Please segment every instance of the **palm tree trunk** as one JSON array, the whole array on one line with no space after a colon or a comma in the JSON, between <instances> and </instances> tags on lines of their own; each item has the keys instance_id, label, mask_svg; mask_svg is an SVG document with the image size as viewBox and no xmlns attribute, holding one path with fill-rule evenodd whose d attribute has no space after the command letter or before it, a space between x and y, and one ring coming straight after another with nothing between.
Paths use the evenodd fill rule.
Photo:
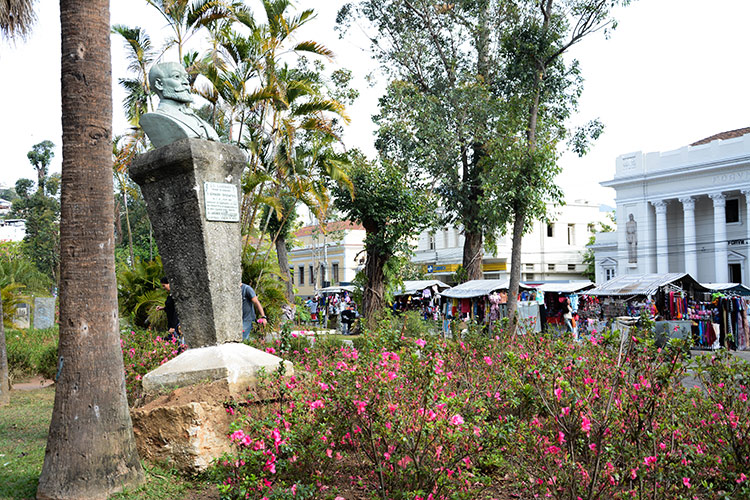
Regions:
<instances>
[{"instance_id":1,"label":"palm tree trunk","mask_svg":"<svg viewBox=\"0 0 750 500\"><path fill-rule=\"evenodd\" d=\"M10 387L8 365L7 358L6 341L4 329L2 298L0 295L0 408L10 402Z\"/></svg>"},{"instance_id":2,"label":"palm tree trunk","mask_svg":"<svg viewBox=\"0 0 750 500\"><path fill-rule=\"evenodd\" d=\"M124 209L126 221L126 227L128 236L128 240L130 259L130 264L129 266L132 270L135 264L133 241L131 225L129 215L128 203L127 192L123 185L122 193Z\"/></svg>"},{"instance_id":3,"label":"palm tree trunk","mask_svg":"<svg viewBox=\"0 0 750 500\"><path fill-rule=\"evenodd\" d=\"M280 273L285 282L285 297L290 304L294 304L294 290L289 269L287 248L286 247L286 237L280 236L275 240L275 245L277 253L278 262L280 269Z\"/></svg>"},{"instance_id":4,"label":"palm tree trunk","mask_svg":"<svg viewBox=\"0 0 750 500\"><path fill-rule=\"evenodd\" d=\"M112 105L109 0L60 0L62 49L61 70L63 145L61 208L60 324L58 374L53 413L49 431L44 463L37 492L37 499L100 499L143 482L143 474L135 444L125 391L123 362L119 336L114 256L112 176Z\"/></svg>"}]
</instances>

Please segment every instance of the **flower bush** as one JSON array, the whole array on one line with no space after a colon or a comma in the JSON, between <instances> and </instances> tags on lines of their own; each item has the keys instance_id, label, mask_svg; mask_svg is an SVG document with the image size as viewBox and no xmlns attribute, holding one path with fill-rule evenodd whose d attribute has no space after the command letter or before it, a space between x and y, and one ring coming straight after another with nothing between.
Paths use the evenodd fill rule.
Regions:
<instances>
[{"instance_id":1,"label":"flower bush","mask_svg":"<svg viewBox=\"0 0 750 500\"><path fill-rule=\"evenodd\" d=\"M433 336L411 337L387 326L365 334L355 348L318 339L312 346L289 338L257 346L294 360L298 377L289 379L273 374L264 384L274 390L271 402L259 403L251 397L245 404L227 408L239 416L229 435L236 449L216 466L223 498L286 499L308 498L447 499L503 498L512 495L523 498L594 499L625 498L750 498L747 463L750 455L750 407L747 402L750 368L728 356L705 356L691 362L684 345L655 346L649 325L623 335L616 333L573 344L537 334L491 338L472 330L460 341L447 341ZM680 382L693 369L704 389L685 389Z\"/></svg>"},{"instance_id":2,"label":"flower bush","mask_svg":"<svg viewBox=\"0 0 750 500\"><path fill-rule=\"evenodd\" d=\"M125 374L126 389L129 405L134 406L143 396L143 391L141 381L144 375L178 355L186 349L186 345L181 345L175 340L167 340L149 330L135 329L121 332L120 344L122 349Z\"/></svg>"}]
</instances>

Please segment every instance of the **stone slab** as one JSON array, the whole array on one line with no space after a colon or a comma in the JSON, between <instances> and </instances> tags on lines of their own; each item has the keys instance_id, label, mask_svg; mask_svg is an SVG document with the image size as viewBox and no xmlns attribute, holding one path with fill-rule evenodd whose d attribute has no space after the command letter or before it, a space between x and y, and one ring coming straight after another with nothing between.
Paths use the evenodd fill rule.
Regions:
<instances>
[{"instance_id":1,"label":"stone slab","mask_svg":"<svg viewBox=\"0 0 750 500\"><path fill-rule=\"evenodd\" d=\"M214 345L241 340L242 329L241 310L241 229L238 221L210 220L206 215L206 205L215 206L218 200L206 199L207 186L221 186L236 191L239 204L241 175L246 162L245 154L236 146L198 139L183 139L136 157L129 170L130 177L141 187L166 275L169 281L186 343L192 348ZM231 212L222 201L219 205L225 212Z\"/></svg>"},{"instance_id":2,"label":"stone slab","mask_svg":"<svg viewBox=\"0 0 750 500\"><path fill-rule=\"evenodd\" d=\"M241 343L226 343L219 345L188 350L143 376L142 384L145 392L150 394L174 390L176 388L219 381L226 381L230 394L243 396L248 387L254 387L259 373L262 370L269 374L277 370L283 362L286 377L294 374L294 369L291 362Z\"/></svg>"},{"instance_id":3,"label":"stone slab","mask_svg":"<svg viewBox=\"0 0 750 500\"><path fill-rule=\"evenodd\" d=\"M44 329L51 328L55 323L55 297L34 297L34 317L33 324L35 329Z\"/></svg>"}]
</instances>

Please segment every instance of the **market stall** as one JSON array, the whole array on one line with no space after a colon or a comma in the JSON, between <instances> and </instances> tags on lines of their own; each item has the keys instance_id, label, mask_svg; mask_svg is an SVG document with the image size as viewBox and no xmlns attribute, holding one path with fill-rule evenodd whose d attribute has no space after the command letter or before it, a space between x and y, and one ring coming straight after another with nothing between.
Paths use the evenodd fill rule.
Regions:
<instances>
[{"instance_id":1,"label":"market stall","mask_svg":"<svg viewBox=\"0 0 750 500\"><path fill-rule=\"evenodd\" d=\"M710 315L706 308L705 300L710 298L710 290L699 283L686 273L663 273L657 274L620 275L594 289L586 291L579 301L578 310L581 328L590 333L601 330L608 323L619 317L639 318L644 313L655 320L657 333L661 332L670 337L693 337L693 343L700 345L703 341L713 343L713 326L705 319Z\"/></svg>"},{"instance_id":2,"label":"market stall","mask_svg":"<svg viewBox=\"0 0 750 500\"><path fill-rule=\"evenodd\" d=\"M540 306L540 320L543 330L548 324L562 326L566 324L563 317L566 309L566 300L570 301L571 306L573 313L577 313L580 295L587 290L593 289L596 286L590 281L576 281L564 283L545 283L535 286L536 293L533 297Z\"/></svg>"},{"instance_id":3,"label":"market stall","mask_svg":"<svg viewBox=\"0 0 750 500\"><path fill-rule=\"evenodd\" d=\"M403 286L394 292L393 311L397 313L410 310L418 310L424 315L425 319L438 319L440 311L440 295L442 291L451 288L447 284L438 280L407 280L403 282Z\"/></svg>"},{"instance_id":4,"label":"market stall","mask_svg":"<svg viewBox=\"0 0 750 500\"><path fill-rule=\"evenodd\" d=\"M750 327L748 323L748 309L750 305L750 288L738 283L706 283L702 285L710 290L710 298L706 295L703 301L696 301L694 307L701 320L697 346L704 348L715 348L720 345L739 350L750 350ZM714 331L712 336L708 326L709 321Z\"/></svg>"},{"instance_id":5,"label":"market stall","mask_svg":"<svg viewBox=\"0 0 750 500\"><path fill-rule=\"evenodd\" d=\"M443 292L442 314L444 318L449 319L473 320L479 323L490 324L507 316L507 302L509 283L509 279L496 279L494 280L473 280L463 283ZM525 301L519 303L518 311L522 321L539 332L540 328L538 318L538 307L535 302ZM522 291L532 290L527 286L521 283L518 288Z\"/></svg>"}]
</instances>

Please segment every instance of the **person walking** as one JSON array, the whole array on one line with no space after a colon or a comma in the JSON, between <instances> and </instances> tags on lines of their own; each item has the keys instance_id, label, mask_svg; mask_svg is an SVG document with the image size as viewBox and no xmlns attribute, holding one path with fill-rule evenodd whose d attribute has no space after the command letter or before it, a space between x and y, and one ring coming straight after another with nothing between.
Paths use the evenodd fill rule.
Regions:
<instances>
[{"instance_id":1,"label":"person walking","mask_svg":"<svg viewBox=\"0 0 750 500\"><path fill-rule=\"evenodd\" d=\"M265 313L256 293L252 287L244 283L241 285L242 299L242 307L243 329L242 335L243 341L247 341L254 326L255 322L262 325L267 323Z\"/></svg>"}]
</instances>

